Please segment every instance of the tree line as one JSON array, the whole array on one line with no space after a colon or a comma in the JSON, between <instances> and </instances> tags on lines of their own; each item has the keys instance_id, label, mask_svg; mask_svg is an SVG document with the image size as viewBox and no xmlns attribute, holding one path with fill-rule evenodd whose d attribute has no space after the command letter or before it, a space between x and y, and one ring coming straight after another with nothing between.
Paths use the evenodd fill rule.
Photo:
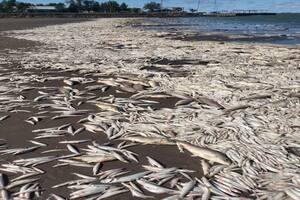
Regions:
<instances>
[{"instance_id":1,"label":"tree line","mask_svg":"<svg viewBox=\"0 0 300 200\"><path fill-rule=\"evenodd\" d=\"M115 1L110 1L112 0L106 2L100 3L94 0L68 0L64 3L60 3L38 4L34 4L21 2L14 0L3 0L0 4L0 12L10 13L15 12L27 12L29 7L36 6L54 6L57 12L90 12L113 13L123 13L121 12L139 13L145 11L153 12L161 9L161 4L154 2L150 2L144 5L143 9L139 8L134 8L130 7L125 3L120 4Z\"/></svg>"}]
</instances>

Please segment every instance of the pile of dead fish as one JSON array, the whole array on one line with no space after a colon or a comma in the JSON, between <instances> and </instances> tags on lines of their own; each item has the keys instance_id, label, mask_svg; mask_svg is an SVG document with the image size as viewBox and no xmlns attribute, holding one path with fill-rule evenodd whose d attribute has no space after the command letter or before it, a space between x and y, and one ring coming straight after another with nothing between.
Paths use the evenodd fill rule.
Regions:
<instances>
[{"instance_id":1,"label":"pile of dead fish","mask_svg":"<svg viewBox=\"0 0 300 200\"><path fill-rule=\"evenodd\" d=\"M41 77L33 73L22 76L16 71L12 73L1 72L0 125L11 119L15 112L29 113L23 122L32 126L30 144L22 147L13 145L11 141L0 140L0 155L9 157L0 165L1 179L1 193L3 199L35 199L46 193L49 199L102 199L120 195L129 195L139 198L186 199L300 199L300 144L299 127L300 106L299 67L300 53L298 49L289 49L285 47L255 46L240 44L195 43L180 41L170 41L161 37L157 38L156 32L136 31L126 27L118 28L111 24L123 24L127 20L115 19L100 19L95 21L13 32L16 37L47 43L41 52L29 52L23 57L16 56L11 59L19 59L23 67L29 69L45 68L49 67L58 69L62 73L74 73L69 77L62 76L58 73ZM138 145L167 145L182 152L187 152L200 159L203 177L196 177L191 169L181 169L176 166L166 167L163 160L156 160L148 156L148 164L142 163L140 155L129 148ZM40 169L44 164L59 169L67 166L75 171L68 172L77 178L51 186L53 190L61 188L68 192L68 196L46 192L40 183L47 171ZM170 73L172 66L159 63L151 63L151 58L159 58L174 60L181 58L192 60L206 60L205 64L195 62L181 66L177 71L188 72L188 76ZM134 172L119 168L105 169L106 162L130 163L142 168ZM90 174L78 173L77 167L89 169ZM54 86L37 86L39 83L55 82ZM34 91L34 98L26 98L26 92ZM104 136L109 142L99 142L95 138ZM54 51L46 47L56 47ZM56 126L46 124L56 122ZM101 36L101 42L95 43Z\"/></svg>"}]
</instances>

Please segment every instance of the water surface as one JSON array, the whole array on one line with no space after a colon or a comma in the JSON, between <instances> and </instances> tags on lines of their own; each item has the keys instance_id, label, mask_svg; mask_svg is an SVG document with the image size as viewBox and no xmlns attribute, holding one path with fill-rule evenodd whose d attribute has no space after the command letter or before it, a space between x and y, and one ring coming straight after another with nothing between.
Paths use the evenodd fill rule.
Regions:
<instances>
[{"instance_id":1,"label":"water surface","mask_svg":"<svg viewBox=\"0 0 300 200\"><path fill-rule=\"evenodd\" d=\"M149 29L162 30L185 31L213 32L222 33L233 35L243 35L250 36L265 37L267 40L260 40L257 42L264 42L278 44L290 44L295 45L300 44L300 13L298 14L287 14L267 15L247 16L225 17L206 17L172 18L160 18L148 19L146 20L153 23L156 25L147 26L144 28ZM251 41L255 43L255 40Z\"/></svg>"}]
</instances>

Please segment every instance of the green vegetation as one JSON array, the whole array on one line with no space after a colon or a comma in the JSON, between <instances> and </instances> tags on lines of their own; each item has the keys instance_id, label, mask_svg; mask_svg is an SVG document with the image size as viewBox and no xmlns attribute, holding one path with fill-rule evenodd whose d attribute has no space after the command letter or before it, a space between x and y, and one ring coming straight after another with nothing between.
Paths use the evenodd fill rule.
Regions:
<instances>
[{"instance_id":1,"label":"green vegetation","mask_svg":"<svg viewBox=\"0 0 300 200\"><path fill-rule=\"evenodd\" d=\"M19 12L28 12L28 8L32 6L53 6L56 8L55 12L88 12L111 13L119 13L123 12L132 13L139 13L143 11L139 8L131 8L125 3L123 3L119 4L118 2L114 1L109 1L101 3L98 2L94 0L66 0L65 5L64 3L60 3L38 4L32 4L28 3L18 2L15 0L4 0L0 1L0 12L8 13Z\"/></svg>"},{"instance_id":2,"label":"green vegetation","mask_svg":"<svg viewBox=\"0 0 300 200\"><path fill-rule=\"evenodd\" d=\"M144 9L149 11L152 12L156 11L161 10L161 4L159 3L153 2L149 2L151 3L148 3L144 5Z\"/></svg>"},{"instance_id":3,"label":"green vegetation","mask_svg":"<svg viewBox=\"0 0 300 200\"><path fill-rule=\"evenodd\" d=\"M168 13L173 12L183 12L183 8L162 8L161 3L152 2L146 3L143 8L144 9L138 8L133 8L129 7L126 3L119 4L117 1L111 0L101 3L95 0L65 0L65 3L59 3L39 4L35 4L20 2L16 0L0 0L0 12L5 13L23 13L30 12L28 13L37 12L60 12L83 13L132 13L155 12L164 12ZM44 7L44 9L41 7L34 7L37 6L53 6L51 7Z\"/></svg>"}]
</instances>

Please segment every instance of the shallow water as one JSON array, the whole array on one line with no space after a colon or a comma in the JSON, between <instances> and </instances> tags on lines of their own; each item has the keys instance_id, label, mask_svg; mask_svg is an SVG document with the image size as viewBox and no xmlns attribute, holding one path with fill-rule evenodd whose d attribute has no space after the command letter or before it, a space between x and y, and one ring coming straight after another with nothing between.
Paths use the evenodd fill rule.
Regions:
<instances>
[{"instance_id":1,"label":"shallow water","mask_svg":"<svg viewBox=\"0 0 300 200\"><path fill-rule=\"evenodd\" d=\"M156 23L153 25L145 27L146 29L165 30L175 30L182 31L187 30L192 31L217 32L229 34L245 35L258 36L269 36L273 38L277 36L284 36L279 38L264 41L267 43L282 44L300 44L300 14L276 14L278 15L262 16L250 16L228 17L204 17L182 18L163 18L147 19L147 21Z\"/></svg>"}]
</instances>

